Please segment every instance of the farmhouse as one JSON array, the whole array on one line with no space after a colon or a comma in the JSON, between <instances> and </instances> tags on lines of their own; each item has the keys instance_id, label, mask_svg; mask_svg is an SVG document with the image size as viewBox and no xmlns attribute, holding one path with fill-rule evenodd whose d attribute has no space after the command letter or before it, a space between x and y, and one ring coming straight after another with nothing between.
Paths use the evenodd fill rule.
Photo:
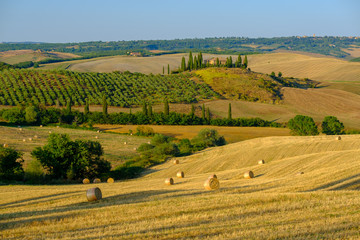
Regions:
<instances>
[{"instance_id":1,"label":"farmhouse","mask_svg":"<svg viewBox=\"0 0 360 240\"><path fill-rule=\"evenodd\" d=\"M138 57L142 57L142 53L140 52L130 52L130 56Z\"/></svg>"},{"instance_id":2,"label":"farmhouse","mask_svg":"<svg viewBox=\"0 0 360 240\"><path fill-rule=\"evenodd\" d=\"M208 60L205 60L205 64L209 63L211 65L216 65L217 58L212 58ZM219 58L220 65L225 65L226 63L226 59L222 58Z\"/></svg>"}]
</instances>

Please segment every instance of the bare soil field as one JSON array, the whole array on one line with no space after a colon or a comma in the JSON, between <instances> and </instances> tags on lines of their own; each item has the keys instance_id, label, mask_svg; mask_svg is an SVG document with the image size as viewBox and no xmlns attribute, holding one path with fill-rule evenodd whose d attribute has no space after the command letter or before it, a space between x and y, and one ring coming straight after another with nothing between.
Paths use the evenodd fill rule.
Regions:
<instances>
[{"instance_id":1,"label":"bare soil field","mask_svg":"<svg viewBox=\"0 0 360 240\"><path fill-rule=\"evenodd\" d=\"M43 52L31 50L12 50L10 51L0 52L0 61L5 62L9 64L15 64L21 62L30 61L34 61L34 62L42 60L49 58L58 58L62 59L78 57L80 56L71 53L53 52Z\"/></svg>"}]
</instances>

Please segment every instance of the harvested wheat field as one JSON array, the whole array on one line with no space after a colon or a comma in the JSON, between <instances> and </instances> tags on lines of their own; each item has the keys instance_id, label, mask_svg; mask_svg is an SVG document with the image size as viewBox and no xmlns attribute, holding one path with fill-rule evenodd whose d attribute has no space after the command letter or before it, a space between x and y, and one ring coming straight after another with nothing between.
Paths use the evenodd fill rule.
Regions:
<instances>
[{"instance_id":1,"label":"harvested wheat field","mask_svg":"<svg viewBox=\"0 0 360 240\"><path fill-rule=\"evenodd\" d=\"M0 238L6 239L205 239L360 239L360 200L359 196L360 184L360 135L346 135L339 142L332 136L300 137L272 137L253 139L203 151L191 156L179 158L179 164L173 165L173 159L148 171L144 176L137 179L110 184L106 183L54 186L1 186L0 211ZM217 190L208 191L204 187L204 182L215 172L221 187ZM97 187L101 188L102 196L100 201L88 202L86 195L87 189ZM164 179L175 176L179 170L186 172L186 178L176 178L174 185L164 185ZM251 179L244 179L243 174L251 168L255 176ZM260 165L256 163L260 159L265 159L266 165Z\"/></svg>"}]
</instances>

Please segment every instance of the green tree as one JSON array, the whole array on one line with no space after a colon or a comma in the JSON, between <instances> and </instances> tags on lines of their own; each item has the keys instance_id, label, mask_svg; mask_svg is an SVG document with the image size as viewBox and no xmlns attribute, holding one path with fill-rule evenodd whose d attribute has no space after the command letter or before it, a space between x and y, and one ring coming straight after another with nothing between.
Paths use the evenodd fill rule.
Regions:
<instances>
[{"instance_id":1,"label":"green tree","mask_svg":"<svg viewBox=\"0 0 360 240\"><path fill-rule=\"evenodd\" d=\"M193 69L195 70L198 68L198 64L197 66L198 62L197 58L195 55L193 65Z\"/></svg>"},{"instance_id":2,"label":"green tree","mask_svg":"<svg viewBox=\"0 0 360 240\"><path fill-rule=\"evenodd\" d=\"M163 67L163 72L162 70L163 74L164 76L165 70L164 65Z\"/></svg>"},{"instance_id":3,"label":"green tree","mask_svg":"<svg viewBox=\"0 0 360 240\"><path fill-rule=\"evenodd\" d=\"M248 67L248 62L247 55L245 55L243 65L245 69Z\"/></svg>"},{"instance_id":4,"label":"green tree","mask_svg":"<svg viewBox=\"0 0 360 240\"><path fill-rule=\"evenodd\" d=\"M219 146L225 145L226 143L225 139L222 135L221 137L216 130L207 128L204 128L199 131L198 135L191 140L191 144L195 146L193 147L197 150L201 150L208 147Z\"/></svg>"},{"instance_id":5,"label":"green tree","mask_svg":"<svg viewBox=\"0 0 360 240\"><path fill-rule=\"evenodd\" d=\"M220 62L219 58L216 58L216 67L220 67Z\"/></svg>"},{"instance_id":6,"label":"green tree","mask_svg":"<svg viewBox=\"0 0 360 240\"><path fill-rule=\"evenodd\" d=\"M273 77L275 77L275 75L276 77L275 72L271 72L270 76Z\"/></svg>"},{"instance_id":7,"label":"green tree","mask_svg":"<svg viewBox=\"0 0 360 240\"><path fill-rule=\"evenodd\" d=\"M29 106L25 108L25 119L27 123L33 123L37 122L38 118L38 112L35 106Z\"/></svg>"},{"instance_id":8,"label":"green tree","mask_svg":"<svg viewBox=\"0 0 360 240\"><path fill-rule=\"evenodd\" d=\"M192 53L190 50L188 62L188 66L187 69L191 71L193 68L193 58Z\"/></svg>"},{"instance_id":9,"label":"green tree","mask_svg":"<svg viewBox=\"0 0 360 240\"><path fill-rule=\"evenodd\" d=\"M322 132L326 134L327 135L336 135L343 134L344 132L344 127L343 123L338 120L335 116L326 116L323 121L322 124Z\"/></svg>"},{"instance_id":10,"label":"green tree","mask_svg":"<svg viewBox=\"0 0 360 240\"><path fill-rule=\"evenodd\" d=\"M68 98L66 108L67 115L68 114L72 113L71 112L72 102L71 98Z\"/></svg>"},{"instance_id":11,"label":"green tree","mask_svg":"<svg viewBox=\"0 0 360 240\"><path fill-rule=\"evenodd\" d=\"M193 116L195 115L195 107L193 103L191 106L191 111L190 115Z\"/></svg>"},{"instance_id":12,"label":"green tree","mask_svg":"<svg viewBox=\"0 0 360 240\"><path fill-rule=\"evenodd\" d=\"M89 114L90 110L89 112L89 101L87 98L85 101L84 113L85 115Z\"/></svg>"},{"instance_id":13,"label":"green tree","mask_svg":"<svg viewBox=\"0 0 360 240\"><path fill-rule=\"evenodd\" d=\"M56 100L56 108L60 108L60 103L58 97Z\"/></svg>"},{"instance_id":14,"label":"green tree","mask_svg":"<svg viewBox=\"0 0 360 240\"><path fill-rule=\"evenodd\" d=\"M288 125L289 129L291 129L291 133L294 135L306 136L307 135L317 135L319 134L318 129L313 119L310 117L308 116L298 115L291 119L289 120Z\"/></svg>"},{"instance_id":15,"label":"green tree","mask_svg":"<svg viewBox=\"0 0 360 240\"><path fill-rule=\"evenodd\" d=\"M232 103L229 103L228 114L228 119L231 120L232 118L231 104Z\"/></svg>"},{"instance_id":16,"label":"green tree","mask_svg":"<svg viewBox=\"0 0 360 240\"><path fill-rule=\"evenodd\" d=\"M197 60L198 58L198 65L197 63L198 67L198 68L202 68L203 64L203 57L201 51L200 51L198 55L198 56Z\"/></svg>"},{"instance_id":17,"label":"green tree","mask_svg":"<svg viewBox=\"0 0 360 240\"><path fill-rule=\"evenodd\" d=\"M149 103L148 106L147 114L149 118L152 118L153 116L153 112L151 103Z\"/></svg>"},{"instance_id":18,"label":"green tree","mask_svg":"<svg viewBox=\"0 0 360 240\"><path fill-rule=\"evenodd\" d=\"M102 103L103 111L103 115L106 115L104 116L108 115L108 105L107 101L106 96L107 95L103 94Z\"/></svg>"},{"instance_id":19,"label":"green tree","mask_svg":"<svg viewBox=\"0 0 360 240\"><path fill-rule=\"evenodd\" d=\"M205 120L205 106L203 103L202 108L202 119Z\"/></svg>"},{"instance_id":20,"label":"green tree","mask_svg":"<svg viewBox=\"0 0 360 240\"><path fill-rule=\"evenodd\" d=\"M142 110L142 114L146 116L147 115L148 115L147 103L145 102L143 102Z\"/></svg>"},{"instance_id":21,"label":"green tree","mask_svg":"<svg viewBox=\"0 0 360 240\"><path fill-rule=\"evenodd\" d=\"M168 76L170 73L170 67L168 63L167 68Z\"/></svg>"},{"instance_id":22,"label":"green tree","mask_svg":"<svg viewBox=\"0 0 360 240\"><path fill-rule=\"evenodd\" d=\"M278 77L282 77L282 73L280 72L278 72Z\"/></svg>"},{"instance_id":23,"label":"green tree","mask_svg":"<svg viewBox=\"0 0 360 240\"><path fill-rule=\"evenodd\" d=\"M209 124L211 120L211 115L209 107L207 108L206 109L206 118L208 122Z\"/></svg>"},{"instance_id":24,"label":"green tree","mask_svg":"<svg viewBox=\"0 0 360 240\"><path fill-rule=\"evenodd\" d=\"M181 71L186 71L186 62L185 57L182 57L181 67Z\"/></svg>"},{"instance_id":25,"label":"green tree","mask_svg":"<svg viewBox=\"0 0 360 240\"><path fill-rule=\"evenodd\" d=\"M164 115L167 116L169 115L169 104L167 100L165 100L164 103Z\"/></svg>"},{"instance_id":26,"label":"green tree","mask_svg":"<svg viewBox=\"0 0 360 240\"><path fill-rule=\"evenodd\" d=\"M241 68L242 66L242 59L240 54L239 53L238 58L235 64L236 66L234 67Z\"/></svg>"},{"instance_id":27,"label":"green tree","mask_svg":"<svg viewBox=\"0 0 360 240\"><path fill-rule=\"evenodd\" d=\"M0 177L1 179L12 180L22 180L24 173L22 166L23 161L22 157L22 153L12 148L6 147L0 145Z\"/></svg>"}]
</instances>

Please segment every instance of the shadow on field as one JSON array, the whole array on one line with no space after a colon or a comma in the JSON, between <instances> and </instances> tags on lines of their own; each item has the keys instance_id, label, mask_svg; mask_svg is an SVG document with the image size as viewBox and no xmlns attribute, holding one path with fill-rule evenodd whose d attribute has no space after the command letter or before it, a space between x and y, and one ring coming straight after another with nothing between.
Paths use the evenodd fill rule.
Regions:
<instances>
[{"instance_id":1,"label":"shadow on field","mask_svg":"<svg viewBox=\"0 0 360 240\"><path fill-rule=\"evenodd\" d=\"M310 190L308 192L326 189L332 187L334 188L328 189L329 190L344 190L352 188L350 189L354 190L360 190L360 178L360 174L357 174L346 178L335 181L329 183L318 187ZM359 178L349 183L348 183L335 187L333 186L340 184L349 180L356 179L354 178ZM357 185L359 186L356 186Z\"/></svg>"},{"instance_id":2,"label":"shadow on field","mask_svg":"<svg viewBox=\"0 0 360 240\"><path fill-rule=\"evenodd\" d=\"M23 205L27 205L31 203L28 202L36 201L32 203L47 202L49 201L49 199L41 201L37 201L38 200L43 199L50 198L58 196L68 195L70 194L83 192L81 191L73 191L71 192L67 192L56 194L47 195L38 197L30 198L25 199L13 202L2 204L0 204L0 207L8 207L6 208L13 207L18 207ZM15 206L10 206L10 205L14 205Z\"/></svg>"}]
</instances>

